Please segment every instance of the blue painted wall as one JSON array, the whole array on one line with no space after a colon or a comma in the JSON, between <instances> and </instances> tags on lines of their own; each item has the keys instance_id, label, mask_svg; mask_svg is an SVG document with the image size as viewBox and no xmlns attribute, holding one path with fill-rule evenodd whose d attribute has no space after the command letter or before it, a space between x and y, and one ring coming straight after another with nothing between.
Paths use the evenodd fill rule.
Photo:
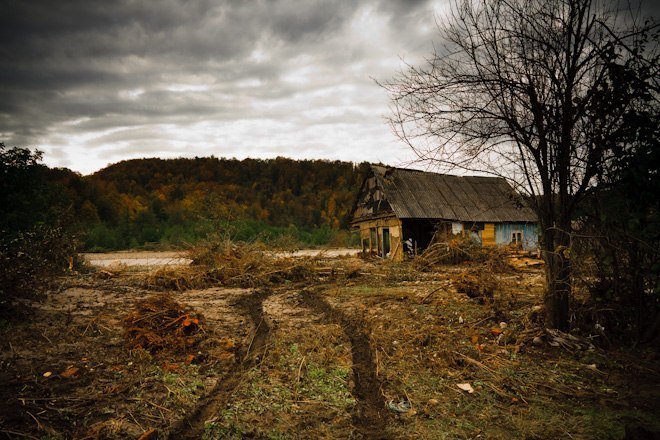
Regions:
<instances>
[{"instance_id":1,"label":"blue painted wall","mask_svg":"<svg viewBox=\"0 0 660 440\"><path fill-rule=\"evenodd\" d=\"M505 245L511 243L511 236L513 231L523 231L523 249L528 250L534 250L538 248L538 225L533 223L496 223L495 228L496 244L501 245Z\"/></svg>"}]
</instances>

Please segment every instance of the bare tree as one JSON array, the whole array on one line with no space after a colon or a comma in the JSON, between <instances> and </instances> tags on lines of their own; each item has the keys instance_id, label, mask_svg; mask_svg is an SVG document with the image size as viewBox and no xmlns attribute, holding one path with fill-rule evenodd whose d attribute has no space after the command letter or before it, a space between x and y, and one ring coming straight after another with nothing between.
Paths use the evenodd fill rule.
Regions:
<instances>
[{"instance_id":1,"label":"bare tree","mask_svg":"<svg viewBox=\"0 0 660 440\"><path fill-rule=\"evenodd\" d=\"M657 26L638 23L637 14L619 12L612 3L602 4L592 0L456 0L446 18L438 25L446 46L432 55L422 67L410 67L382 86L390 92L393 111L390 121L395 133L412 147L420 159L450 169L478 170L506 178L520 191L526 193L539 217L547 280L546 325L565 330L569 325L569 300L571 293L571 223L577 206L587 190L593 185L621 141L616 134L625 131L626 115L642 100L657 100L657 37Z\"/></svg>"}]
</instances>

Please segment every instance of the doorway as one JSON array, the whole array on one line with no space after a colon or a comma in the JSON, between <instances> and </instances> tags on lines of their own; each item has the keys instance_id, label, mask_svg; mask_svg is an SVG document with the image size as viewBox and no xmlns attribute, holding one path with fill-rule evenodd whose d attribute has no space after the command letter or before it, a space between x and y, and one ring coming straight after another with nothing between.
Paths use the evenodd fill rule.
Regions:
<instances>
[{"instance_id":1,"label":"doorway","mask_svg":"<svg viewBox=\"0 0 660 440\"><path fill-rule=\"evenodd\" d=\"M391 243L390 232L389 228L384 228L382 229L383 241L383 257L385 258L389 256L391 248Z\"/></svg>"}]
</instances>

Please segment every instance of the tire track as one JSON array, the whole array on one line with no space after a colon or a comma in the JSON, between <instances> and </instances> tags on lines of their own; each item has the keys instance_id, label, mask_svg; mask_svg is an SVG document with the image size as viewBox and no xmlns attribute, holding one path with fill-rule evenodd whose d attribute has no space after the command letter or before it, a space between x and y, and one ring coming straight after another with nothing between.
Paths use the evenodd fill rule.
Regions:
<instances>
[{"instance_id":1,"label":"tire track","mask_svg":"<svg viewBox=\"0 0 660 440\"><path fill-rule=\"evenodd\" d=\"M386 407L381 392L381 381L377 378L374 353L368 335L359 321L334 308L316 291L302 290L301 295L304 304L313 311L321 313L324 321L331 323L338 323L342 328L351 343L352 369L355 387L352 392L356 400L356 408L352 415L353 425L359 434L368 439L388 439L386 425L391 416Z\"/></svg>"},{"instance_id":2,"label":"tire track","mask_svg":"<svg viewBox=\"0 0 660 440\"><path fill-rule=\"evenodd\" d=\"M168 439L197 439L201 438L205 428L205 423L222 409L235 389L239 386L244 373L260 361L265 351L270 331L270 327L264 315L263 306L264 301L274 293L269 289L263 289L240 298L233 305L238 308L249 317L253 324L254 328L253 334L244 353L241 353L239 365L220 379L211 392L199 402L195 410L175 425L168 435Z\"/></svg>"}]
</instances>

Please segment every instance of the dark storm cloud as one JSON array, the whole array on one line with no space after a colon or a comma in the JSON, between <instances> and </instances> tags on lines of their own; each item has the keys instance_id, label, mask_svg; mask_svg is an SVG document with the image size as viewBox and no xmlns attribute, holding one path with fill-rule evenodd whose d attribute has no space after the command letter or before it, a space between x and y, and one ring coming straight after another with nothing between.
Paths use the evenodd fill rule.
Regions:
<instances>
[{"instance_id":1,"label":"dark storm cloud","mask_svg":"<svg viewBox=\"0 0 660 440\"><path fill-rule=\"evenodd\" d=\"M393 138L380 117L387 112L386 95L369 78L389 78L399 65L398 56L424 56L429 52L435 32L435 17L446 0L371 0L359 2L340 0L254 0L160 0L156 2L133 0L0 0L0 139L9 145L43 147L53 163L89 171L119 158L143 155L215 154L228 156L282 154L292 156L317 152L317 157L392 161Z\"/></svg>"},{"instance_id":2,"label":"dark storm cloud","mask_svg":"<svg viewBox=\"0 0 660 440\"><path fill-rule=\"evenodd\" d=\"M240 100L282 98L297 91L286 84L270 87L282 73L289 58L302 53L342 27L355 11L356 3L340 1L297 1L231 2L169 0L156 2L118 1L93 2L81 1L5 1L0 6L0 35L3 43L0 52L0 94L1 131L9 143L31 144L39 133L46 133L54 124L78 118L92 118L98 129L113 127L120 119L115 115L127 115L126 119L148 123L176 117L198 120L210 116L227 115L223 102L238 112L247 105ZM196 99L195 92L184 88L191 83L206 87L205 92L216 96L214 100ZM247 78L259 80L262 86L242 91L238 82ZM183 90L176 90L176 84L184 84ZM259 56L270 58L265 63Z\"/></svg>"}]
</instances>

